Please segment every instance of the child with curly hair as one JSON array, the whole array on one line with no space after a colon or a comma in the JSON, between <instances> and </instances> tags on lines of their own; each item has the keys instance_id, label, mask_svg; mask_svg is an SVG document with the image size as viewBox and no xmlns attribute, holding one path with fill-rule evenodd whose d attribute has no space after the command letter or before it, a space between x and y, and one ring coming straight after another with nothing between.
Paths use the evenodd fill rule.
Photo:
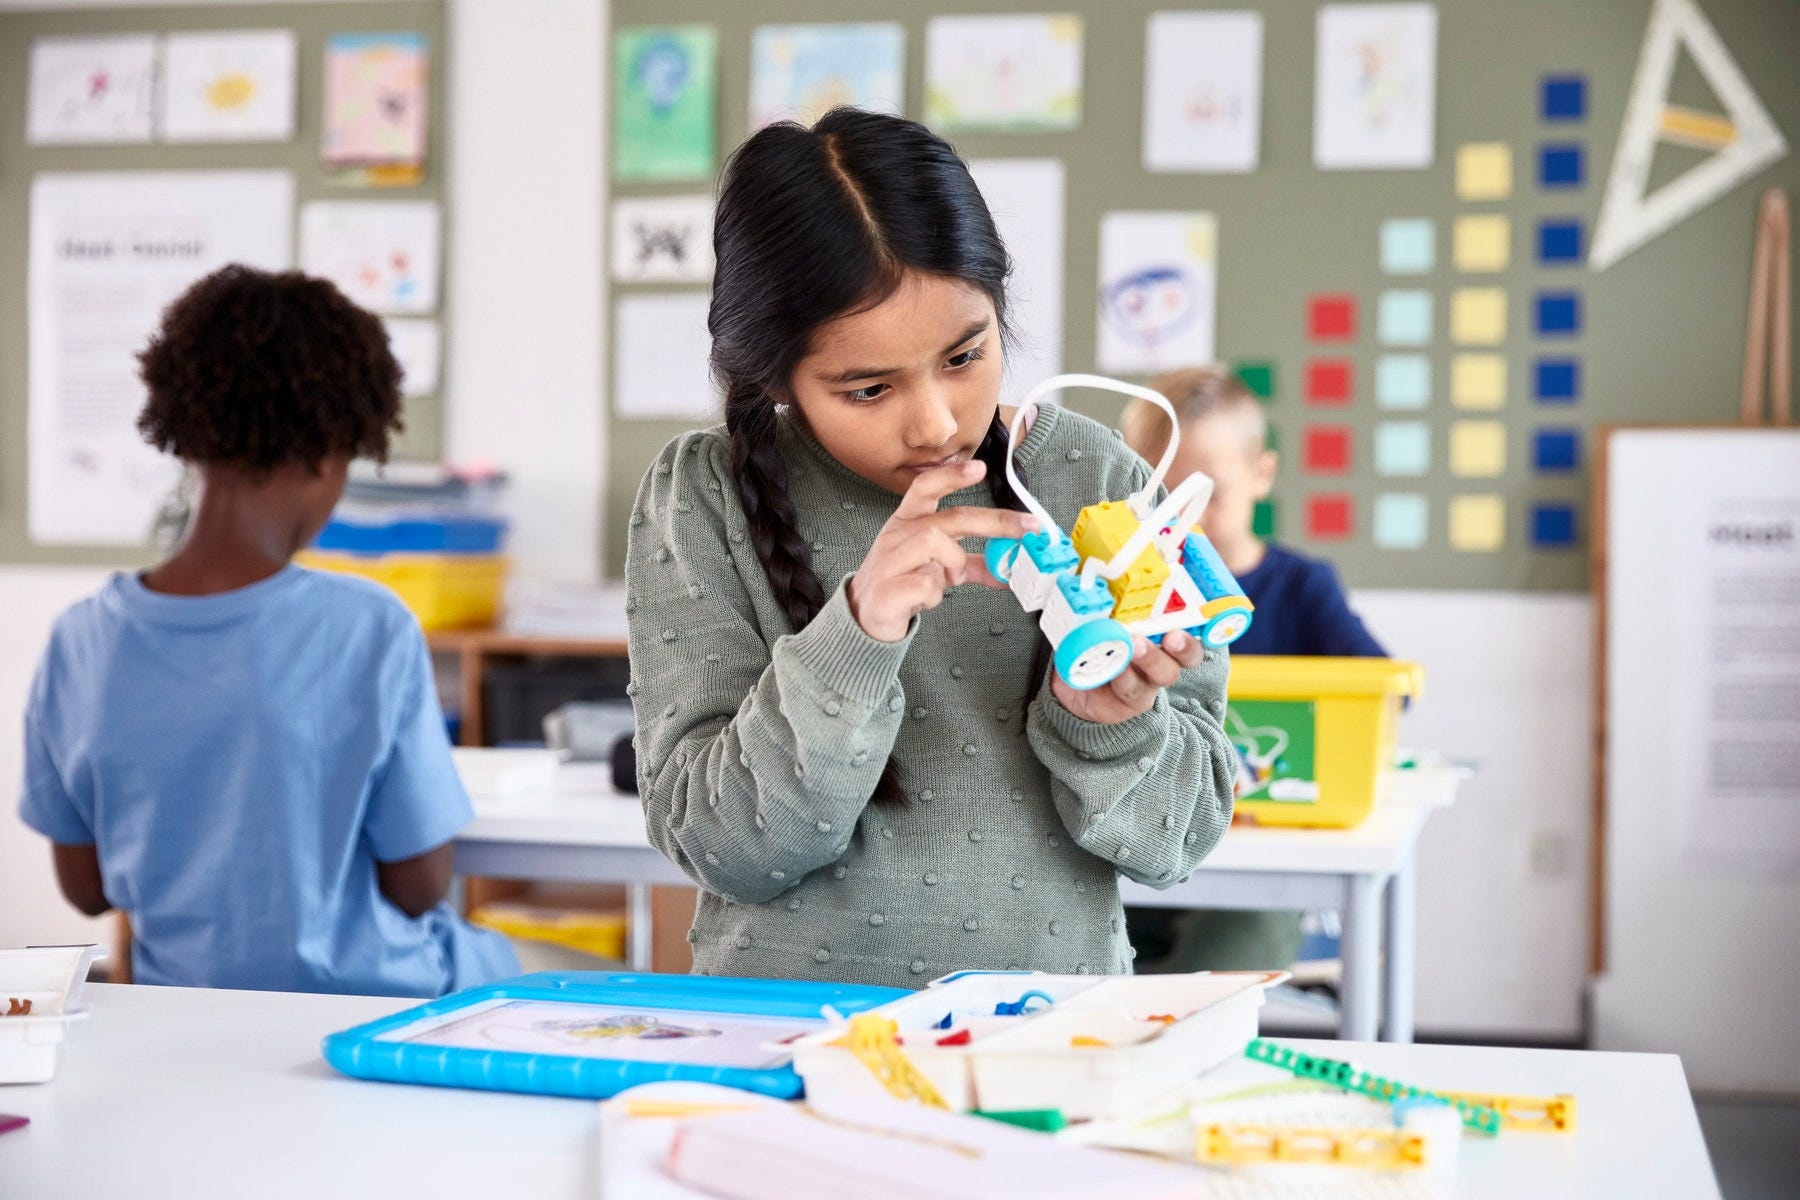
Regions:
<instances>
[{"instance_id":1,"label":"child with curly hair","mask_svg":"<svg viewBox=\"0 0 1800 1200\"><path fill-rule=\"evenodd\" d=\"M148 442L188 463L200 482L199 500L184 538L165 561L142 573L122 573L59 618L27 701L21 817L51 841L60 887L73 905L93 916L117 907L131 916L136 981L185 986L430 996L517 972L519 965L504 938L465 925L445 903L452 872L451 836L473 815L452 763L418 624L389 591L357 579L304 571L289 560L320 531L341 495L353 456L386 457L390 433L400 429L399 371L380 323L323 280L229 266L201 280L170 306L140 362L149 397L138 424Z\"/></svg>"}]
</instances>

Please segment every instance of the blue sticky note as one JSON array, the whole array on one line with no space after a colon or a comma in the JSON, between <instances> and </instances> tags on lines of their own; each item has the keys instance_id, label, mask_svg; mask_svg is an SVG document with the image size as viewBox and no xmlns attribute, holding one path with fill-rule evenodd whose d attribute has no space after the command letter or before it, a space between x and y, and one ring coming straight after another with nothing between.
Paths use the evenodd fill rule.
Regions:
<instances>
[{"instance_id":1,"label":"blue sticky note","mask_svg":"<svg viewBox=\"0 0 1800 1200\"><path fill-rule=\"evenodd\" d=\"M1547 219L1540 220L1538 227L1538 256L1541 263L1553 265L1578 264L1582 257L1582 227L1580 221L1573 219Z\"/></svg>"},{"instance_id":2,"label":"blue sticky note","mask_svg":"<svg viewBox=\"0 0 1800 1200\"><path fill-rule=\"evenodd\" d=\"M1543 144L1539 150L1538 174L1540 187L1546 189L1564 189L1581 187L1584 180L1584 152L1581 145L1570 143L1562 144Z\"/></svg>"},{"instance_id":3,"label":"blue sticky note","mask_svg":"<svg viewBox=\"0 0 1800 1200\"><path fill-rule=\"evenodd\" d=\"M1416 549L1425 545L1428 534L1428 512L1426 499L1423 495L1407 493L1387 493L1376 496L1372 516L1373 540L1377 546L1387 549Z\"/></svg>"},{"instance_id":4,"label":"blue sticky note","mask_svg":"<svg viewBox=\"0 0 1800 1200\"><path fill-rule=\"evenodd\" d=\"M1542 119L1547 122L1560 121L1579 121L1585 118L1587 105L1587 89L1585 76L1577 74L1564 75L1547 75L1542 78L1541 107Z\"/></svg>"},{"instance_id":5,"label":"blue sticky note","mask_svg":"<svg viewBox=\"0 0 1800 1200\"><path fill-rule=\"evenodd\" d=\"M1580 432L1572 428L1543 428L1535 431L1532 444L1533 464L1537 471L1548 473L1570 472L1578 469L1580 453Z\"/></svg>"},{"instance_id":6,"label":"blue sticky note","mask_svg":"<svg viewBox=\"0 0 1800 1200\"><path fill-rule=\"evenodd\" d=\"M1430 364L1427 356L1414 354L1387 354L1379 357L1376 364L1375 393L1378 406L1384 409L1416 410L1425 408L1429 404L1431 376Z\"/></svg>"},{"instance_id":7,"label":"blue sticky note","mask_svg":"<svg viewBox=\"0 0 1800 1200\"><path fill-rule=\"evenodd\" d=\"M1421 346L1430 343L1432 328L1432 296L1427 290L1409 290L1384 291L1379 298L1378 315L1378 338L1384 345Z\"/></svg>"},{"instance_id":8,"label":"blue sticky note","mask_svg":"<svg viewBox=\"0 0 1800 1200\"><path fill-rule=\"evenodd\" d=\"M1574 292L1539 292L1535 299L1534 308L1535 329L1538 335L1572 335L1579 332L1581 324L1580 297Z\"/></svg>"},{"instance_id":9,"label":"blue sticky note","mask_svg":"<svg viewBox=\"0 0 1800 1200\"><path fill-rule=\"evenodd\" d=\"M1543 358L1536 361L1534 371L1534 397L1541 403L1571 403L1578 399L1580 392L1580 363L1575 359Z\"/></svg>"},{"instance_id":10,"label":"blue sticky note","mask_svg":"<svg viewBox=\"0 0 1800 1200\"><path fill-rule=\"evenodd\" d=\"M1567 547L1573 545L1576 539L1576 518L1573 506L1565 503L1539 503L1533 505L1531 515L1531 540L1534 545L1540 547Z\"/></svg>"},{"instance_id":11,"label":"blue sticky note","mask_svg":"<svg viewBox=\"0 0 1800 1200\"><path fill-rule=\"evenodd\" d=\"M1417 274L1429 272L1433 268L1435 259L1435 221L1424 218L1397 218L1383 221L1380 230L1380 257L1382 271L1391 274Z\"/></svg>"},{"instance_id":12,"label":"blue sticky note","mask_svg":"<svg viewBox=\"0 0 1800 1200\"><path fill-rule=\"evenodd\" d=\"M1430 425L1422 421L1389 421L1377 424L1374 442L1374 457L1377 473L1386 476L1422 476L1430 469Z\"/></svg>"}]
</instances>

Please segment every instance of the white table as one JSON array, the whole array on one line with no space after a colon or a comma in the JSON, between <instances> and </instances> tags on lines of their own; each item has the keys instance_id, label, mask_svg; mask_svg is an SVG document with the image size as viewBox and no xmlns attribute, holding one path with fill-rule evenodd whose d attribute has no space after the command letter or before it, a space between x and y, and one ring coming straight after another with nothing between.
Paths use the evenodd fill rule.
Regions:
<instances>
[{"instance_id":1,"label":"white table","mask_svg":"<svg viewBox=\"0 0 1800 1200\"><path fill-rule=\"evenodd\" d=\"M1186 908L1336 910L1343 921L1339 1037L1355 1040L1412 1041L1415 956L1413 848L1432 809L1450 804L1465 771L1445 765L1388 772L1384 801L1364 824L1351 830L1287 829L1234 825L1188 882L1160 892L1121 878L1121 894L1129 904ZM628 893L629 963L636 969L648 969L650 944L649 884L693 885L691 880L646 841L638 798L615 793L603 774L586 768L552 785L498 786L491 762L527 762L516 751L457 752L478 816L457 838L456 866L460 874L550 881L623 883Z\"/></svg>"},{"instance_id":2,"label":"white table","mask_svg":"<svg viewBox=\"0 0 1800 1200\"><path fill-rule=\"evenodd\" d=\"M338 1076L319 1056L322 1036L405 1008L413 1002L379 998L102 986L87 990L94 1016L73 1028L57 1078L46 1084L0 1088L0 1110L28 1115L32 1125L0 1136L0 1193L8 1200L68 1200L115 1196L143 1200L313 1200L331 1196L562 1200L595 1197L599 1155L597 1106L589 1102L361 1082ZM1424 1086L1507 1092L1567 1092L1578 1097L1578 1128L1573 1136L1517 1134L1463 1139L1454 1190L1459 1200L1528 1197L1678 1197L1695 1200L1719 1196L1680 1062L1666 1055L1298 1041L1303 1050L1353 1059L1372 1070Z\"/></svg>"}]
</instances>

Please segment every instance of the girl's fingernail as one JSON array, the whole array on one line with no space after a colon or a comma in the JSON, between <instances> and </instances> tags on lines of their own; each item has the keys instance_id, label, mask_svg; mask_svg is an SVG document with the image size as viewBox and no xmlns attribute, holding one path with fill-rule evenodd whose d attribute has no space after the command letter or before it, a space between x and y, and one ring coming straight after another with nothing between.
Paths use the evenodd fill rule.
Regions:
<instances>
[{"instance_id":1,"label":"girl's fingernail","mask_svg":"<svg viewBox=\"0 0 1800 1200\"><path fill-rule=\"evenodd\" d=\"M1021 519L1021 526L1026 532L1036 531L1042 528L1042 520L1034 515L1026 514Z\"/></svg>"},{"instance_id":2,"label":"girl's fingernail","mask_svg":"<svg viewBox=\"0 0 1800 1200\"><path fill-rule=\"evenodd\" d=\"M1164 639L1165 648L1174 652L1178 652L1187 646L1187 636L1182 631L1172 631Z\"/></svg>"}]
</instances>

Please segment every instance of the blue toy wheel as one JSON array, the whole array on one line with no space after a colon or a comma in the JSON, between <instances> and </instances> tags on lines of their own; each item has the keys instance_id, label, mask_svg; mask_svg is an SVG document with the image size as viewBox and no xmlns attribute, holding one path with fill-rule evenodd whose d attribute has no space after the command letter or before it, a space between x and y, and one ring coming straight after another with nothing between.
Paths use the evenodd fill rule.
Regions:
<instances>
[{"instance_id":1,"label":"blue toy wheel","mask_svg":"<svg viewBox=\"0 0 1800 1200\"><path fill-rule=\"evenodd\" d=\"M1201 627L1199 635L1204 646L1213 649L1223 648L1238 640L1249 628L1254 617L1250 610L1234 608L1216 615Z\"/></svg>"},{"instance_id":2,"label":"blue toy wheel","mask_svg":"<svg viewBox=\"0 0 1800 1200\"><path fill-rule=\"evenodd\" d=\"M1004 538L990 538L986 543L984 557L987 570L1003 583L1009 583L1014 563L1021 548L1021 543L1018 539Z\"/></svg>"},{"instance_id":3,"label":"blue toy wheel","mask_svg":"<svg viewBox=\"0 0 1800 1200\"><path fill-rule=\"evenodd\" d=\"M1090 690L1108 683L1124 671L1133 657L1132 636L1123 624L1109 617L1087 622L1071 630L1056 647L1054 662L1057 673L1070 686L1078 690Z\"/></svg>"}]
</instances>

